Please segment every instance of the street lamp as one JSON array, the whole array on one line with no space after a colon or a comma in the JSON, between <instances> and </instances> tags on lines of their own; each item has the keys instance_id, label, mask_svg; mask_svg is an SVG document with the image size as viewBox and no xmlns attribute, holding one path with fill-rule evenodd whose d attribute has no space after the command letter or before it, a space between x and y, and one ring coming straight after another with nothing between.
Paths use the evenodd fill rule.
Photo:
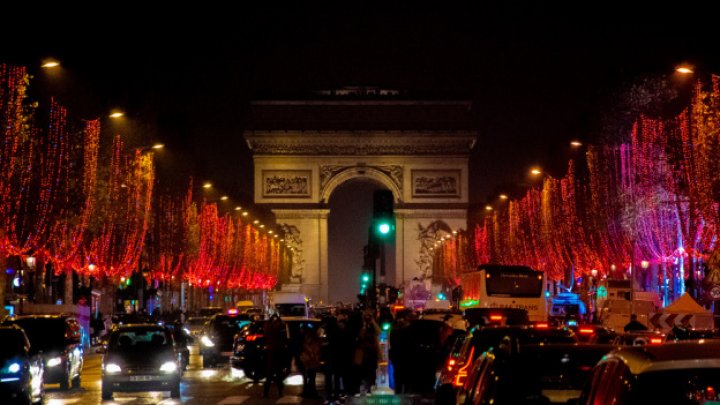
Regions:
<instances>
[{"instance_id":1,"label":"street lamp","mask_svg":"<svg viewBox=\"0 0 720 405\"><path fill-rule=\"evenodd\" d=\"M689 65L681 65L677 67L676 67L675 71L680 74L687 75L694 74L695 72L693 67Z\"/></svg>"},{"instance_id":2,"label":"street lamp","mask_svg":"<svg viewBox=\"0 0 720 405\"><path fill-rule=\"evenodd\" d=\"M222 201L226 201L230 198L229 197L225 195L221 197L220 200Z\"/></svg>"},{"instance_id":3,"label":"street lamp","mask_svg":"<svg viewBox=\"0 0 720 405\"><path fill-rule=\"evenodd\" d=\"M125 113L121 111L117 110L113 110L109 115L110 118L117 119L124 117Z\"/></svg>"},{"instance_id":4,"label":"street lamp","mask_svg":"<svg viewBox=\"0 0 720 405\"><path fill-rule=\"evenodd\" d=\"M509 198L508 195L504 194L500 194L499 198L502 200L507 200Z\"/></svg>"},{"instance_id":5,"label":"street lamp","mask_svg":"<svg viewBox=\"0 0 720 405\"><path fill-rule=\"evenodd\" d=\"M492 211L493 209L493 207L489 205L486 205L485 208L486 211Z\"/></svg>"},{"instance_id":6,"label":"street lamp","mask_svg":"<svg viewBox=\"0 0 720 405\"><path fill-rule=\"evenodd\" d=\"M583 145L580 141L574 140L570 142L570 145L574 148L578 148L582 146Z\"/></svg>"},{"instance_id":7,"label":"street lamp","mask_svg":"<svg viewBox=\"0 0 720 405\"><path fill-rule=\"evenodd\" d=\"M55 68L60 66L60 64L58 60L52 58L48 58L48 59L43 60L41 67L46 69L50 69Z\"/></svg>"},{"instance_id":8,"label":"street lamp","mask_svg":"<svg viewBox=\"0 0 720 405\"><path fill-rule=\"evenodd\" d=\"M208 182L205 182L202 187L205 189L209 189L213 187L212 183Z\"/></svg>"},{"instance_id":9,"label":"street lamp","mask_svg":"<svg viewBox=\"0 0 720 405\"><path fill-rule=\"evenodd\" d=\"M530 174L533 176L538 176L542 174L542 170L536 167L530 170Z\"/></svg>"}]
</instances>

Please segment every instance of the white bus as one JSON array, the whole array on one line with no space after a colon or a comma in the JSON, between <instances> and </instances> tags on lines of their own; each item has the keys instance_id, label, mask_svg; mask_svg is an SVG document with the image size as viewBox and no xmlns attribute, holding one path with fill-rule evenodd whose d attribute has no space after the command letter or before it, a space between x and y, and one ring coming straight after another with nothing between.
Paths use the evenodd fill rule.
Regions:
<instances>
[{"instance_id":1,"label":"white bus","mask_svg":"<svg viewBox=\"0 0 720 405\"><path fill-rule=\"evenodd\" d=\"M545 272L536 271L526 266L494 265L479 265L477 271L461 274L461 282L463 299L460 304L461 308L511 308L527 310L530 322L546 322L548 317L548 304L546 292Z\"/></svg>"}]
</instances>

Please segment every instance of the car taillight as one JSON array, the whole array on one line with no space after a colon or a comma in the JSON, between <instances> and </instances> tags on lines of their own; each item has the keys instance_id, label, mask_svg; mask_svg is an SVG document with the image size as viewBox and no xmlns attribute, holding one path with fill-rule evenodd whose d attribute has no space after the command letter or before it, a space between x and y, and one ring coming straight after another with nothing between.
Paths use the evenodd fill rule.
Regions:
<instances>
[{"instance_id":1,"label":"car taillight","mask_svg":"<svg viewBox=\"0 0 720 405\"><path fill-rule=\"evenodd\" d=\"M246 341L252 342L258 339L258 338L262 338L264 336L261 334L251 334L253 335L249 335L246 337Z\"/></svg>"},{"instance_id":2,"label":"car taillight","mask_svg":"<svg viewBox=\"0 0 720 405\"><path fill-rule=\"evenodd\" d=\"M448 371L452 371L453 367L455 366L456 362L454 359L450 359L448 362L447 369Z\"/></svg>"},{"instance_id":3,"label":"car taillight","mask_svg":"<svg viewBox=\"0 0 720 405\"><path fill-rule=\"evenodd\" d=\"M662 339L660 338L651 338L650 341L651 344L660 344L662 343Z\"/></svg>"},{"instance_id":4,"label":"car taillight","mask_svg":"<svg viewBox=\"0 0 720 405\"><path fill-rule=\"evenodd\" d=\"M495 322L502 321L503 318L502 315L490 315L490 320Z\"/></svg>"},{"instance_id":5,"label":"car taillight","mask_svg":"<svg viewBox=\"0 0 720 405\"><path fill-rule=\"evenodd\" d=\"M536 325L535 323L535 328L538 329L547 329L549 328L549 324L547 323L537 323Z\"/></svg>"},{"instance_id":6,"label":"car taillight","mask_svg":"<svg viewBox=\"0 0 720 405\"><path fill-rule=\"evenodd\" d=\"M458 387L462 387L465 383L467 376L467 372L468 368L472 363L474 351L474 347L472 347L466 362L458 371L455 377L454 382L454 386Z\"/></svg>"},{"instance_id":7,"label":"car taillight","mask_svg":"<svg viewBox=\"0 0 720 405\"><path fill-rule=\"evenodd\" d=\"M579 331L580 334L594 334L594 329L590 328L580 328Z\"/></svg>"}]
</instances>

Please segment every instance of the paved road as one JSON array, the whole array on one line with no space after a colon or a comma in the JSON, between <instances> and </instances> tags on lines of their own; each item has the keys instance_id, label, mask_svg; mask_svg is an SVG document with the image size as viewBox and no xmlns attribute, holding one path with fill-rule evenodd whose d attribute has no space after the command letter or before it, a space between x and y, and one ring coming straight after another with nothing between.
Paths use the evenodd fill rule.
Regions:
<instances>
[{"instance_id":1,"label":"paved road","mask_svg":"<svg viewBox=\"0 0 720 405\"><path fill-rule=\"evenodd\" d=\"M102 355L96 354L92 348L86 355L81 388L63 392L55 385L47 386L46 404L51 405L75 404L79 405L92 404L200 404L204 405L299 404L314 405L321 404L322 400L310 400L299 397L301 386L293 385L286 386L283 397L277 397L277 389L272 389L270 399L262 398L262 385L254 384L248 379L240 375L232 375L228 367L212 369L202 369L200 357L192 350L190 365L183 377L181 385L181 400L169 399L169 393L116 393L112 401L101 401L101 366ZM322 387L322 377L318 375L318 388Z\"/></svg>"}]
</instances>

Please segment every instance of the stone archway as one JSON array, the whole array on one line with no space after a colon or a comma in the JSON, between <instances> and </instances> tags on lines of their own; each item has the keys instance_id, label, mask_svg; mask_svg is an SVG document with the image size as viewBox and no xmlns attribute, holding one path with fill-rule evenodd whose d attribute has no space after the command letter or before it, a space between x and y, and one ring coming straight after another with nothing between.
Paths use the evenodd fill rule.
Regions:
<instances>
[{"instance_id":1,"label":"stone archway","mask_svg":"<svg viewBox=\"0 0 720 405\"><path fill-rule=\"evenodd\" d=\"M470 104L466 102L363 101L274 101L253 103L253 113L268 122L245 132L245 138L253 154L255 178L255 203L271 209L295 252L292 287L310 295L317 301L328 298L328 201L333 192L341 185L354 179L371 179L392 191L396 201L396 255L394 279L409 283L414 278L425 275L427 264L427 241L423 239L427 228L440 221L449 229L467 228L468 178L468 157L477 137L474 131L453 129L454 122L442 123L441 119L467 113ZM407 130L377 129L377 125L386 125L386 120L376 124L370 116L361 124L374 128L368 131L344 128L370 111L382 110L393 116L409 117ZM424 119L431 123L431 129L417 129ZM339 116L347 116L348 122L337 124ZM337 115L313 116L313 110L322 115L332 111ZM308 117L308 123L297 122L298 117ZM323 128L329 121L332 129Z\"/></svg>"}]
</instances>

